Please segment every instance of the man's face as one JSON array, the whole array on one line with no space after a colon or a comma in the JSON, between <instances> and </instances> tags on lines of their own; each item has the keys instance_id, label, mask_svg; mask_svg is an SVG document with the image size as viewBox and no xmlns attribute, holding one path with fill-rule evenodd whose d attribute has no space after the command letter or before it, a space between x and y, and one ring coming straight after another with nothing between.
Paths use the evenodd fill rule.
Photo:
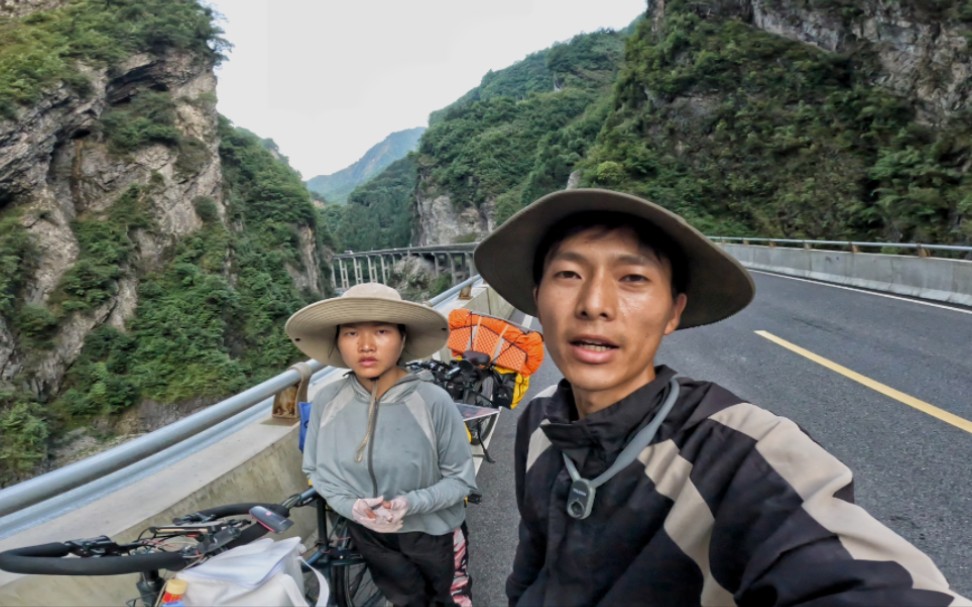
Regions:
<instances>
[{"instance_id":1,"label":"man's face","mask_svg":"<svg viewBox=\"0 0 972 607\"><path fill-rule=\"evenodd\" d=\"M396 366L403 349L402 335L396 325L388 323L369 322L341 325L338 331L337 345L343 360L359 379L374 379Z\"/></svg>"},{"instance_id":2,"label":"man's face","mask_svg":"<svg viewBox=\"0 0 972 607\"><path fill-rule=\"evenodd\" d=\"M566 238L549 252L535 297L547 348L558 367L572 386L579 411L583 414L591 413L613 404L654 379L654 358L663 337L676 329L686 302L684 293L673 300L671 285L671 264L640 245L633 229L621 228L609 231L590 229Z\"/></svg>"}]
</instances>

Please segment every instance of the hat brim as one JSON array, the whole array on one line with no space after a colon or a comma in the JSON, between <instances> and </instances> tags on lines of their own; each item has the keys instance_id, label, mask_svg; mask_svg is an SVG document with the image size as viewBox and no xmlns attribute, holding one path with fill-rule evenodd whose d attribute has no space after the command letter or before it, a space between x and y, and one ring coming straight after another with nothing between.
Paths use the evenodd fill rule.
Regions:
<instances>
[{"instance_id":1,"label":"hat brim","mask_svg":"<svg viewBox=\"0 0 972 607\"><path fill-rule=\"evenodd\" d=\"M663 232L681 249L686 261L688 277L686 293L687 303L678 328L688 328L717 322L741 310L749 304L755 295L755 286L748 272L741 264L685 221L682 217L658 205L632 195L601 189L575 189L555 192L542 197L514 215L482 241L474 252L475 266L484 280L500 295L515 307L528 314L537 315L533 291L532 263L542 239L553 226L566 217L581 212L613 212L631 215L650 222Z\"/></svg>"},{"instance_id":2,"label":"hat brim","mask_svg":"<svg viewBox=\"0 0 972 607\"><path fill-rule=\"evenodd\" d=\"M413 302L385 300L372 298L338 297L310 304L292 315L285 325L285 331L296 347L309 357L329 366L348 368L337 347L336 338L337 326L360 322L385 322L405 325L406 337L402 358L406 361L428 357L443 347L448 337L448 321L442 314L427 306Z\"/></svg>"}]
</instances>

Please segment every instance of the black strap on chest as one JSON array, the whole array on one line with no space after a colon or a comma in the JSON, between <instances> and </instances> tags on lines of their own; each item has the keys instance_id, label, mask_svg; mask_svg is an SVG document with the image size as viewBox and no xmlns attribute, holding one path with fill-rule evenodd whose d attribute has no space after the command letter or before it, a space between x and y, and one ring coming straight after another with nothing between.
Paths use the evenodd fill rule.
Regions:
<instances>
[{"instance_id":1,"label":"black strap on chest","mask_svg":"<svg viewBox=\"0 0 972 607\"><path fill-rule=\"evenodd\" d=\"M624 468L633 462L640 452L649 445L663 422L673 407L679 395L679 386L677 380L674 376L669 383L669 393L658 411L649 423L637 433L633 439L626 445L610 467L593 480L584 479L580 475L574 463L566 454L561 452L572 483L567 497L566 506L567 514L576 519L586 519L592 510L597 488L605 483Z\"/></svg>"}]
</instances>

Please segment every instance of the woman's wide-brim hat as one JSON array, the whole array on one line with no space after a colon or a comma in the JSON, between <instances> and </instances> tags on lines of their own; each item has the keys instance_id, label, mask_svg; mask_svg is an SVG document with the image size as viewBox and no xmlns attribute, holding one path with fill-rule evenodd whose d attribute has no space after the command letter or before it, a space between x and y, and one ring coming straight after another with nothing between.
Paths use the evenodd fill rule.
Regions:
<instances>
[{"instance_id":1,"label":"woman's wide-brim hat","mask_svg":"<svg viewBox=\"0 0 972 607\"><path fill-rule=\"evenodd\" d=\"M351 287L340 296L324 300L308 305L292 315L285 325L285 332L297 348L310 357L326 365L347 368L337 346L337 327L346 324L364 322L384 322L406 326L405 345L401 359L407 361L428 357L443 347L448 337L448 321L442 314L425 305L403 300L395 289L378 283L365 283Z\"/></svg>"},{"instance_id":2,"label":"woman's wide-brim hat","mask_svg":"<svg viewBox=\"0 0 972 607\"><path fill-rule=\"evenodd\" d=\"M514 306L527 314L536 315L532 266L538 248L547 232L566 217L583 212L606 212L626 214L645 220L667 235L681 251L685 259L687 272L687 305L682 315L679 329L714 323L732 315L746 307L754 297L755 287L750 274L735 259L676 214L656 204L629 194L600 189L573 189L555 192L542 197L515 214L480 243L474 253L475 266L484 280L501 296Z\"/></svg>"}]
</instances>

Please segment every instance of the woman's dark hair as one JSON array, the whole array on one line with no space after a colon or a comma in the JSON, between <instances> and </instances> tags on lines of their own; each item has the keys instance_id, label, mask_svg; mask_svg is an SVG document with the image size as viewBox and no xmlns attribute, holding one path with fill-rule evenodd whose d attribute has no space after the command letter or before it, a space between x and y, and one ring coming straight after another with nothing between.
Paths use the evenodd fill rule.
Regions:
<instances>
[{"instance_id":1,"label":"woman's dark hair","mask_svg":"<svg viewBox=\"0 0 972 607\"><path fill-rule=\"evenodd\" d=\"M672 239L653 224L643 219L622 213L589 211L573 214L561 220L548 230L538 246L534 255L532 270L534 286L539 286L549 254L563 241L582 232L592 229L604 232L625 228L634 230L640 245L662 260L666 260L670 263L672 272L672 294L673 298L687 290L689 278L684 254Z\"/></svg>"}]
</instances>

